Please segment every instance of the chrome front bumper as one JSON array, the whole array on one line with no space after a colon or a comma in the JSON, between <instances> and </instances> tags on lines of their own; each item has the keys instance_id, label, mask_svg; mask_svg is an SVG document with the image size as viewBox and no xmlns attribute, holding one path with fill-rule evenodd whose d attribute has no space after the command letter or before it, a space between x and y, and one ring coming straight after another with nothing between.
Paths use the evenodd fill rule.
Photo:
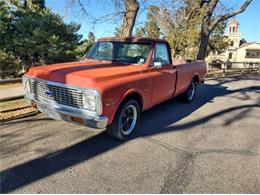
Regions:
<instances>
[{"instance_id":1,"label":"chrome front bumper","mask_svg":"<svg viewBox=\"0 0 260 195\"><path fill-rule=\"evenodd\" d=\"M98 116L90 115L90 113L85 110L71 107L63 105L57 104L56 102L42 99L38 99L36 100L33 95L29 94L26 94L25 97L28 103L32 106L37 107L38 110L54 120L62 120L70 122L75 123L94 128L102 129L106 127L108 121L108 117L104 116ZM78 121L72 120L76 118L77 119L81 119L80 122L77 120Z\"/></svg>"}]
</instances>

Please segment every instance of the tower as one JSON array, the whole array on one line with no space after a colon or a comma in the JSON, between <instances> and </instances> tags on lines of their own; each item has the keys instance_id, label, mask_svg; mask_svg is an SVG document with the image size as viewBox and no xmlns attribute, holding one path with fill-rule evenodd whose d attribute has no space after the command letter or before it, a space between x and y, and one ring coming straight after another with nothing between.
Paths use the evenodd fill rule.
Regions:
<instances>
[{"instance_id":1,"label":"tower","mask_svg":"<svg viewBox=\"0 0 260 195\"><path fill-rule=\"evenodd\" d=\"M228 26L228 36L231 41L230 46L232 48L238 48L240 43L240 32L239 34L238 29L239 23L238 22L235 18L231 20Z\"/></svg>"},{"instance_id":2,"label":"tower","mask_svg":"<svg viewBox=\"0 0 260 195\"><path fill-rule=\"evenodd\" d=\"M230 45L227 51L226 52L226 59L233 62L236 61L236 52L238 47L239 49L240 43L240 34L238 30L239 23L238 22L234 17L230 22L228 26L228 31L227 35L230 41Z\"/></svg>"}]
</instances>

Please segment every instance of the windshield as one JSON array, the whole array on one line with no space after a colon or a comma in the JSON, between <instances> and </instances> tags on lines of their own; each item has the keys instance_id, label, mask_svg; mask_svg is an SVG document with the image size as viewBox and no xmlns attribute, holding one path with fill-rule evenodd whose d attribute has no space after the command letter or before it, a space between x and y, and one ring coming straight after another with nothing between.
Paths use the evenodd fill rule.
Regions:
<instances>
[{"instance_id":1,"label":"windshield","mask_svg":"<svg viewBox=\"0 0 260 195\"><path fill-rule=\"evenodd\" d=\"M151 43L135 43L129 42L103 41L99 41L101 42L96 42L90 50L86 57L91 59L104 60L117 61L125 63L131 63L144 64L148 58L151 48Z\"/></svg>"}]
</instances>

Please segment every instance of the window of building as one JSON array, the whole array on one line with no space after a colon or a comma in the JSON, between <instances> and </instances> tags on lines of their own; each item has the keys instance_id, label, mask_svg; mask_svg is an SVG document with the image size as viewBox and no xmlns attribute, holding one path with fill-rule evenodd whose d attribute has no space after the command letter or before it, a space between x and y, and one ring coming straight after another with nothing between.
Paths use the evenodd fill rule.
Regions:
<instances>
[{"instance_id":1,"label":"window of building","mask_svg":"<svg viewBox=\"0 0 260 195\"><path fill-rule=\"evenodd\" d=\"M228 59L232 59L232 53L230 51Z\"/></svg>"},{"instance_id":2,"label":"window of building","mask_svg":"<svg viewBox=\"0 0 260 195\"><path fill-rule=\"evenodd\" d=\"M246 53L245 58L260 58L260 50L246 50Z\"/></svg>"},{"instance_id":3,"label":"window of building","mask_svg":"<svg viewBox=\"0 0 260 195\"><path fill-rule=\"evenodd\" d=\"M234 46L234 41L231 41L230 46Z\"/></svg>"}]
</instances>

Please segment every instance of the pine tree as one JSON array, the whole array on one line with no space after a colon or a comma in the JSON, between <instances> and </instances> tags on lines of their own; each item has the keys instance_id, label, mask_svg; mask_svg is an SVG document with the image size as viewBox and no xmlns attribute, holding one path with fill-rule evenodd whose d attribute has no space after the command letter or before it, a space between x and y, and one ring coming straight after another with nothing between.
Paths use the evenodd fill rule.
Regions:
<instances>
[{"instance_id":1,"label":"pine tree","mask_svg":"<svg viewBox=\"0 0 260 195\"><path fill-rule=\"evenodd\" d=\"M21 70L23 66L27 69L32 66L46 64L75 60L77 56L76 54L76 50L82 36L77 34L80 27L80 25L73 23L69 24L65 24L60 16L51 12L49 9L43 9L38 5L43 5L45 1L38 1L35 5L35 3L24 5L24 2L12 0L8 0L4 2L0 1L0 57L1 75L2 77L7 76L8 72L5 71L8 63L9 70L14 65L18 64L18 69Z\"/></svg>"},{"instance_id":2,"label":"pine tree","mask_svg":"<svg viewBox=\"0 0 260 195\"><path fill-rule=\"evenodd\" d=\"M93 45L95 41L95 36L93 32L89 32L88 34L88 38L82 41L81 42L79 46L78 46L76 50L77 56L80 59L84 58L89 50Z\"/></svg>"},{"instance_id":3,"label":"pine tree","mask_svg":"<svg viewBox=\"0 0 260 195\"><path fill-rule=\"evenodd\" d=\"M161 34L159 26L158 17L158 16L160 13L160 8L157 6L151 6L148 8L147 17L146 27L147 29L147 36L153 38L159 38Z\"/></svg>"},{"instance_id":4,"label":"pine tree","mask_svg":"<svg viewBox=\"0 0 260 195\"><path fill-rule=\"evenodd\" d=\"M45 9L46 8L45 5L45 0L30 0L33 2L31 3L37 6L41 9Z\"/></svg>"},{"instance_id":5,"label":"pine tree","mask_svg":"<svg viewBox=\"0 0 260 195\"><path fill-rule=\"evenodd\" d=\"M93 32L89 32L88 37L88 41L91 45L92 44L95 42L95 36Z\"/></svg>"},{"instance_id":6,"label":"pine tree","mask_svg":"<svg viewBox=\"0 0 260 195\"><path fill-rule=\"evenodd\" d=\"M145 25L138 28L136 28L135 35L137 37L144 37L155 38L159 38L161 34L159 26L158 16L160 13L160 8L157 6L150 6L149 8L148 6L147 16L147 20L145 23Z\"/></svg>"}]
</instances>

